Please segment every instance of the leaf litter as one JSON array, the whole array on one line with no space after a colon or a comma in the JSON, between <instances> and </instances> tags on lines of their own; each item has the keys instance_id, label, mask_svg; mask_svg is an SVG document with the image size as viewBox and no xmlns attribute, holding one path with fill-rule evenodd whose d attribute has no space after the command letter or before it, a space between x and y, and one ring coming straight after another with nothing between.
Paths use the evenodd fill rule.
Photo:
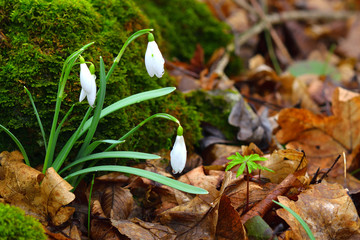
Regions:
<instances>
[{"instance_id":1,"label":"leaf litter","mask_svg":"<svg viewBox=\"0 0 360 240\"><path fill-rule=\"evenodd\" d=\"M303 11L293 2L268 1L269 12L266 19L262 17L253 1L219 0L204 0L217 18L228 24L234 37L233 44L215 51L210 59L205 59L202 46L198 45L193 58L189 63L177 61L167 61L167 70L177 81L179 89L185 93L201 89L205 91L224 90L240 94L227 121L239 129L233 133L233 139L225 139L223 134L214 126L206 128L218 138L206 142L206 149L199 154L193 153L182 176L173 176L168 168L168 152L160 154L165 158L158 160L150 160L135 166L209 190L209 195L197 195L187 194L144 178L116 173L105 174L96 178L91 201L91 222L90 235L92 239L249 239L253 226L260 232L261 218L267 223L266 234L279 239L308 239L307 235L295 218L285 210L274 205L272 200L277 200L298 213L309 226L316 239L360 239L359 203L360 181L349 173L360 168L359 108L360 104L359 88L360 56L356 47L358 42L359 17L354 17L346 1L304 1ZM83 182L73 194L71 186L50 168L45 175L35 169L25 166L20 152L1 152L0 159L0 200L22 208L29 214L39 219L46 228L49 239L84 239L87 234L87 207L90 187ZM236 168L226 172L227 158L236 152L245 155L256 153L269 159L262 164L276 173L261 171L252 173L249 188L250 210L244 212L247 192L245 175L235 178ZM283 73L276 72L264 39L260 33L269 25L277 31L272 36L274 52L282 69L289 70ZM242 59L246 66L238 67L241 71L227 71L226 66L231 65L233 57ZM286 49L281 48L281 40L285 43ZM328 43L337 43L335 49ZM331 167L340 154L340 160ZM353 1L357 12L360 7ZM323 181L318 181L329 171ZM266 236L254 234L260 238Z\"/></svg>"}]
</instances>

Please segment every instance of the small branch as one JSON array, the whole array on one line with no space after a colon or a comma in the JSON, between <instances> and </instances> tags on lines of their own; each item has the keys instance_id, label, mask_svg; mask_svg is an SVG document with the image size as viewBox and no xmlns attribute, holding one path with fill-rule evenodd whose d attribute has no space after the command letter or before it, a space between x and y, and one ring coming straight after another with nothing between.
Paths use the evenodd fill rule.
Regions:
<instances>
[{"instance_id":1,"label":"small branch","mask_svg":"<svg viewBox=\"0 0 360 240\"><path fill-rule=\"evenodd\" d=\"M340 20L347 19L351 17L357 13L350 11L339 11L335 12L315 11L287 11L287 12L271 14L266 16L267 22L272 25L276 24L280 24L288 21L311 20ZM242 33L237 32L235 35L235 53L238 54L241 46L246 42L252 37L260 33L267 27L267 23L263 20L262 20L248 30Z\"/></svg>"},{"instance_id":2,"label":"small branch","mask_svg":"<svg viewBox=\"0 0 360 240\"><path fill-rule=\"evenodd\" d=\"M248 220L253 217L258 215L262 217L272 208L273 204L272 200L276 200L277 196L281 196L286 194L291 187L292 189L292 187L297 180L297 177L303 175L306 170L305 168L301 170L292 174L290 174L274 189L261 201L259 202L244 215L240 217L243 224Z\"/></svg>"},{"instance_id":3,"label":"small branch","mask_svg":"<svg viewBox=\"0 0 360 240\"><path fill-rule=\"evenodd\" d=\"M266 28L270 33L272 38L278 47L279 49L287 59L288 62L291 63L293 61L290 55L282 41L274 29L273 30L272 24L268 19L267 15L266 15L261 7L255 0L251 0L251 2L258 14L261 18L265 24Z\"/></svg>"}]
</instances>

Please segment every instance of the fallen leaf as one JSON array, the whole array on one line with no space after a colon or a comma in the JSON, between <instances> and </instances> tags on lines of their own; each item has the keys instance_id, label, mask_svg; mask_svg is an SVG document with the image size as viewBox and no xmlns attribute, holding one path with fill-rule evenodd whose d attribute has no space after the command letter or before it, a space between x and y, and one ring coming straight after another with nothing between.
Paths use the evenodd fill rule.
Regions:
<instances>
[{"instance_id":1,"label":"fallen leaf","mask_svg":"<svg viewBox=\"0 0 360 240\"><path fill-rule=\"evenodd\" d=\"M303 169L291 174L290 174L279 184L268 193L264 199L263 199L259 202L246 213L244 214L246 215L241 216L241 220L244 224L245 223L250 219L258 215L262 217L271 209L274 203L272 202L279 196L284 195L288 193L290 189L294 187L295 186L299 186L303 185L299 182L298 178L305 175L306 171L305 170L307 169Z\"/></svg>"},{"instance_id":2,"label":"fallen leaf","mask_svg":"<svg viewBox=\"0 0 360 240\"><path fill-rule=\"evenodd\" d=\"M246 101L241 97L240 101L236 103L232 109L228 119L229 124L236 127L240 127L237 135L237 139L241 141L252 142L256 144L260 144L262 142L269 142L271 138L271 130L270 123L267 117L269 111L265 110L261 115L257 115Z\"/></svg>"},{"instance_id":3,"label":"fallen leaf","mask_svg":"<svg viewBox=\"0 0 360 240\"><path fill-rule=\"evenodd\" d=\"M335 158L344 151L347 155L347 162L348 170L359 168L359 162L354 160L360 152L360 125L356 124L360 119L360 98L359 94L351 92L341 88L337 88L334 93L332 105L332 110L334 115L328 117L320 115L316 115L305 109L284 109L279 113L278 122L280 129L276 134L276 137L281 144L286 144L286 148L302 149L305 151L309 164L310 173L314 173L318 167L323 168L330 167Z\"/></svg>"},{"instance_id":4,"label":"fallen leaf","mask_svg":"<svg viewBox=\"0 0 360 240\"><path fill-rule=\"evenodd\" d=\"M0 155L2 172L4 172L4 178L0 180L0 195L8 202L23 209L26 213L34 216L40 220L43 224L50 224L46 221L50 219L50 223L56 226L61 225L69 219L75 210L73 207L65 207L75 199L75 195L70 192L72 186L59 176L53 168L50 168L46 171L45 176L40 172L24 164L22 155L17 150L11 153L7 152L2 152Z\"/></svg>"},{"instance_id":5,"label":"fallen leaf","mask_svg":"<svg viewBox=\"0 0 360 240\"><path fill-rule=\"evenodd\" d=\"M230 200L232 205L239 213L241 215L245 209L246 203L247 184L245 178L238 178L233 180L225 190L226 195ZM251 206L257 203L265 198L269 193L272 190L276 187L276 184L271 183L263 184L250 181L249 184L249 202Z\"/></svg>"},{"instance_id":6,"label":"fallen leaf","mask_svg":"<svg viewBox=\"0 0 360 240\"><path fill-rule=\"evenodd\" d=\"M242 223L240 219L240 214L236 211L232 205L230 199L226 195L222 195L220 202L220 205L218 211L219 212L218 217L218 221L216 229L216 239L223 240L227 239L228 240L239 240L246 239L246 232Z\"/></svg>"},{"instance_id":7,"label":"fallen leaf","mask_svg":"<svg viewBox=\"0 0 360 240\"><path fill-rule=\"evenodd\" d=\"M285 197L279 196L278 198L280 202L295 211L308 225L314 235L315 239L319 240L338 239L336 240L347 239L360 239L360 221L354 204L344 188L338 184L330 184L325 181L319 184L312 185L298 196L298 201L294 202ZM284 209L280 209L275 212L290 225L292 231L290 232L292 239L309 239L305 231L297 220L288 212Z\"/></svg>"},{"instance_id":8,"label":"fallen leaf","mask_svg":"<svg viewBox=\"0 0 360 240\"><path fill-rule=\"evenodd\" d=\"M160 222L170 227L176 231L177 235L177 239L214 239L216 233L216 229L218 217L218 210L221 197L225 188L229 183L231 176L231 172L227 172L220 190L213 189L209 192L208 196L204 197L197 196L189 202L175 207L164 212L159 215ZM200 176L197 180L203 179L204 182L205 180L204 176ZM209 186L208 183L204 186Z\"/></svg>"},{"instance_id":9,"label":"fallen leaf","mask_svg":"<svg viewBox=\"0 0 360 240\"><path fill-rule=\"evenodd\" d=\"M103 194L101 198L101 205L105 215L109 218L116 220L123 219L127 219L131 212L132 211L134 202L133 197L129 189L125 189L120 186L116 184L111 184L107 188L103 190Z\"/></svg>"},{"instance_id":10,"label":"fallen leaf","mask_svg":"<svg viewBox=\"0 0 360 240\"><path fill-rule=\"evenodd\" d=\"M120 233L126 236L132 240L155 240L159 239L170 240L175 239L176 237L175 231L168 227L155 223L145 222L137 218L130 220L111 220L112 225L118 229Z\"/></svg>"},{"instance_id":11,"label":"fallen leaf","mask_svg":"<svg viewBox=\"0 0 360 240\"><path fill-rule=\"evenodd\" d=\"M264 162L264 166L274 171L274 173L266 171L262 171L261 174L264 177L269 179L273 183L279 183L283 181L289 174L293 173L297 170L301 170L307 166L307 160L304 153L291 149L284 150L276 150L270 155L270 159Z\"/></svg>"},{"instance_id":12,"label":"fallen leaf","mask_svg":"<svg viewBox=\"0 0 360 240\"><path fill-rule=\"evenodd\" d=\"M114 240L118 240L123 239L121 235L118 231L110 222L110 221L99 220L97 219L93 219L91 222L91 239L99 239Z\"/></svg>"}]
</instances>

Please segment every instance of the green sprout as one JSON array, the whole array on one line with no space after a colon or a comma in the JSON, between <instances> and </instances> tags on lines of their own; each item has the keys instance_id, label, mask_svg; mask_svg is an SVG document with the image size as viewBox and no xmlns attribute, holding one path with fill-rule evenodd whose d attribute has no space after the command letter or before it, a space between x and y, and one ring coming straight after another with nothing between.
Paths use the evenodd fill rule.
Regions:
<instances>
[{"instance_id":1,"label":"green sprout","mask_svg":"<svg viewBox=\"0 0 360 240\"><path fill-rule=\"evenodd\" d=\"M229 156L227 159L232 161L228 163L228 164L225 171L227 171L237 165L241 165L237 171L236 177L238 177L246 170L247 189L246 196L246 207L244 212L248 211L249 201L249 184L250 174L252 171L259 170L264 170L272 172L274 172L274 171L259 164L255 163L257 161L265 161L268 159L264 157L261 157L257 154L252 154L243 156L238 152L235 153L237 154Z\"/></svg>"}]
</instances>

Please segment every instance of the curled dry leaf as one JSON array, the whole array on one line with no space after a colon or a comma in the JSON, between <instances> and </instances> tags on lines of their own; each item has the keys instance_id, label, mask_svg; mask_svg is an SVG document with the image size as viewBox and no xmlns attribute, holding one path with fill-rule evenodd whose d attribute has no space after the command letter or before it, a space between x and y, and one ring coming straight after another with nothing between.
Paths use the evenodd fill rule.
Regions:
<instances>
[{"instance_id":1,"label":"curled dry leaf","mask_svg":"<svg viewBox=\"0 0 360 240\"><path fill-rule=\"evenodd\" d=\"M279 113L278 122L280 129L276 134L278 141L282 144L287 144L286 148L302 149L305 151L309 164L309 172L314 173L318 167L323 168L330 167L332 162L336 159L337 156L343 152L347 153L347 163L348 169L355 169L360 167L358 161L352 161L360 154L360 125L355 123L360 122L360 95L337 87L334 93L332 105L332 110L334 115L328 117L320 115L316 115L305 109L284 109Z\"/></svg>"},{"instance_id":2,"label":"curled dry leaf","mask_svg":"<svg viewBox=\"0 0 360 240\"><path fill-rule=\"evenodd\" d=\"M16 151L11 153L7 152L3 152L0 154L1 164L1 168L4 174L2 179L0 179L0 195L8 202L23 209L26 213L34 216L45 224L48 219L51 218L51 224L58 226L67 221L73 213L75 209L71 207L65 207L75 199L75 195L70 192L72 186L59 176L53 168L49 168L46 172L45 176L40 172L24 164L22 155Z\"/></svg>"},{"instance_id":3,"label":"curled dry leaf","mask_svg":"<svg viewBox=\"0 0 360 240\"><path fill-rule=\"evenodd\" d=\"M229 124L236 127L239 127L239 131L237 135L237 139L241 141L252 142L258 144L262 142L262 141L269 142L271 138L271 131L270 123L267 117L268 113L268 110L263 111L261 115L259 116L253 111L249 104L245 101L243 97L241 97L240 101L236 103L232 109L228 119Z\"/></svg>"},{"instance_id":4,"label":"curled dry leaf","mask_svg":"<svg viewBox=\"0 0 360 240\"><path fill-rule=\"evenodd\" d=\"M297 170L301 170L307 166L307 160L305 154L296 150L290 149L282 150L275 151L270 155L270 159L264 162L264 166L274 171L274 173L266 171L262 171L261 174L264 177L268 178L273 183L279 183L283 181L289 174L293 173Z\"/></svg>"},{"instance_id":5,"label":"curled dry leaf","mask_svg":"<svg viewBox=\"0 0 360 240\"><path fill-rule=\"evenodd\" d=\"M325 181L315 185L311 185L309 189L305 191L298 196L298 201L294 202L285 197L279 196L278 200L301 216L301 217L309 226L316 240L320 240L335 239L339 240L344 239L360 239L360 221L355 206L347 192L340 184L330 184ZM277 214L287 222L291 228L292 231L288 232L287 235L288 239L309 239L305 231L297 220L288 212L284 209L278 209Z\"/></svg>"}]
</instances>

